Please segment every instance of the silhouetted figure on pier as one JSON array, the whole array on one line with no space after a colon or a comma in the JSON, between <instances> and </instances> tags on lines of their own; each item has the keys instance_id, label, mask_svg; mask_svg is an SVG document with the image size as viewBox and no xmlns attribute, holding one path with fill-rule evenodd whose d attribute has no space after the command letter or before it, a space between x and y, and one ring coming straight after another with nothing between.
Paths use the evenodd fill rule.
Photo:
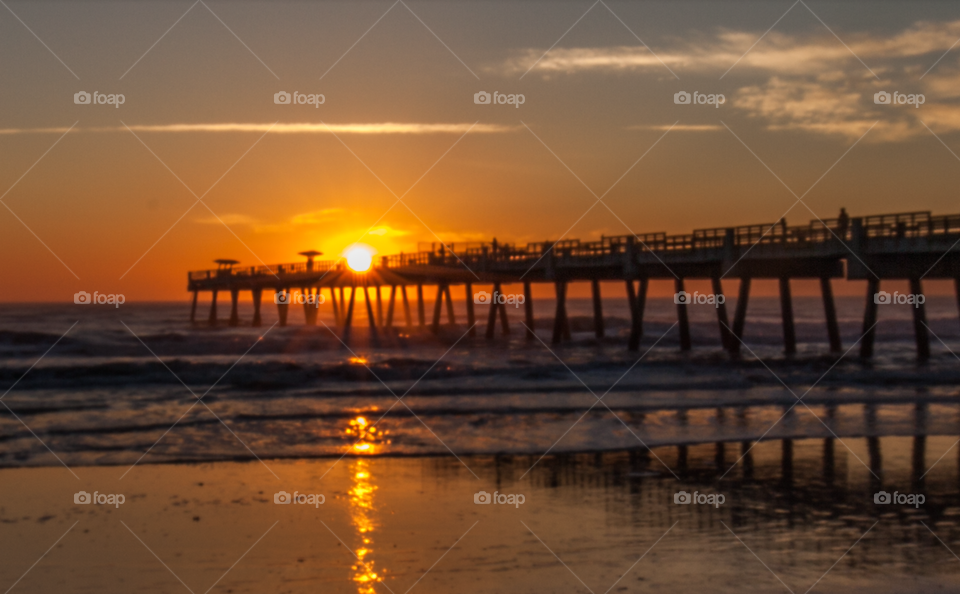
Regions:
<instances>
[{"instance_id":1,"label":"silhouetted figure on pier","mask_svg":"<svg viewBox=\"0 0 960 594\"><path fill-rule=\"evenodd\" d=\"M840 239L842 240L846 239L846 234L849 227L849 217L845 209L846 208L840 208L840 213L837 220L837 233Z\"/></svg>"}]
</instances>

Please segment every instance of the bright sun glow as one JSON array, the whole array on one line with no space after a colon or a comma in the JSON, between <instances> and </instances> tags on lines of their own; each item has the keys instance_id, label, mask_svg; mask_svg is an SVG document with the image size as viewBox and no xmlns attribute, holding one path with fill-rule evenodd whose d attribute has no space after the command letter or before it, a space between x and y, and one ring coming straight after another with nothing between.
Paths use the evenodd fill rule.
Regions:
<instances>
[{"instance_id":1,"label":"bright sun glow","mask_svg":"<svg viewBox=\"0 0 960 594\"><path fill-rule=\"evenodd\" d=\"M347 261L348 266L353 270L357 272L366 272L372 267L373 252L371 248L361 245L355 245L347 249L344 255Z\"/></svg>"}]
</instances>

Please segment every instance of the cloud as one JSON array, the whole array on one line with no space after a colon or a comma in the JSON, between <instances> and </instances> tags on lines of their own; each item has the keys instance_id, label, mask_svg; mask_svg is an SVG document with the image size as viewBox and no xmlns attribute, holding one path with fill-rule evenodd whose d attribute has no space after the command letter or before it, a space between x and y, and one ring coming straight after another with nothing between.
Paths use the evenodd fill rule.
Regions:
<instances>
[{"instance_id":1,"label":"cloud","mask_svg":"<svg viewBox=\"0 0 960 594\"><path fill-rule=\"evenodd\" d=\"M289 220L292 225L306 225L317 224L330 221L337 217L334 216L344 212L344 208L330 208L317 211L308 212L295 215Z\"/></svg>"},{"instance_id":2,"label":"cloud","mask_svg":"<svg viewBox=\"0 0 960 594\"><path fill-rule=\"evenodd\" d=\"M530 73L550 77L559 75L645 73L660 77L666 72L660 61L679 72L697 75L697 82L686 90L723 91L727 97L727 109L744 115L771 131L798 131L821 136L830 136L853 141L873 127L865 142L897 142L930 134L924 123L937 133L960 131L960 50L947 54L960 37L960 20L941 23L918 21L893 34L840 31L843 43L824 27L818 25L804 33L788 34L772 30L761 38L762 32L723 30L671 39L654 48L656 56L644 46L616 46L593 48L556 48L543 57ZM496 68L502 75L526 72L543 54L541 49L531 48L519 51ZM921 107L874 104L875 92L923 93L926 101ZM717 125L680 125L674 131L705 132L723 129ZM670 126L643 124L627 127L631 130L666 130ZM665 103L676 88L663 89Z\"/></svg>"},{"instance_id":3,"label":"cloud","mask_svg":"<svg viewBox=\"0 0 960 594\"><path fill-rule=\"evenodd\" d=\"M763 32L719 30L710 35L699 34L669 40L652 51L641 45L633 46L554 48L545 55L543 48L526 48L487 70L509 76L525 73L529 68L546 76L561 72L571 74L588 71L615 72L663 69L663 64L692 72L725 71L736 63L736 70L759 70L771 73L819 76L826 71L834 73L848 64L854 64L861 73L870 76L857 57L867 62L877 72L893 67L882 62L931 55L936 57L950 49L960 36L960 20L945 23L917 22L892 37L865 32L842 33L846 46L824 28L818 26L813 33L789 34L771 30L754 46ZM876 67L870 63L871 58L877 61ZM934 62L934 57L923 68Z\"/></svg>"},{"instance_id":4,"label":"cloud","mask_svg":"<svg viewBox=\"0 0 960 594\"><path fill-rule=\"evenodd\" d=\"M218 133L230 132L249 133L262 133L267 132L285 134L414 134L463 134L469 131L473 133L503 133L518 130L523 126L508 126L495 124L447 123L406 123L385 122L375 123L326 124L322 123L228 123L131 125L129 129L136 132L181 133L197 132ZM71 129L49 127L47 128L14 128L0 129L0 134L63 133ZM74 128L72 132L127 132L127 126Z\"/></svg>"},{"instance_id":5,"label":"cloud","mask_svg":"<svg viewBox=\"0 0 960 594\"><path fill-rule=\"evenodd\" d=\"M644 130L665 131L669 130L673 132L682 132L686 131L691 132L717 131L726 129L722 126L709 124L705 125L691 125L677 124L675 125L635 125L626 127L626 130Z\"/></svg>"},{"instance_id":6,"label":"cloud","mask_svg":"<svg viewBox=\"0 0 960 594\"><path fill-rule=\"evenodd\" d=\"M237 226L244 226L249 227L256 233L269 233L288 232L297 227L322 224L336 220L341 213L345 212L343 208L330 208L298 214L281 223L264 221L248 215L236 213L230 213L197 219L195 223L215 225L224 224L232 227Z\"/></svg>"}]
</instances>

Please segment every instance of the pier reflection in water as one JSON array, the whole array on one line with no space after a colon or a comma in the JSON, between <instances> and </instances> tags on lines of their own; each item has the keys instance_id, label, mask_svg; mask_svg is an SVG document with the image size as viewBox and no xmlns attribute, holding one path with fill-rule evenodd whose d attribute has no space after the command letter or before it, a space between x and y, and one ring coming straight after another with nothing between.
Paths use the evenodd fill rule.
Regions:
<instances>
[{"instance_id":1,"label":"pier reflection in water","mask_svg":"<svg viewBox=\"0 0 960 594\"><path fill-rule=\"evenodd\" d=\"M960 458L956 432L944 435L943 426L959 421L939 406L904 404L899 411L864 404L857 412L863 431L838 437L796 436L783 439L744 439L574 454L470 456L463 459L480 481L453 457L389 458L368 455L384 442L362 441L371 448L350 448L348 501L358 556L350 566L350 591L369 594L387 586L398 592L413 583L476 521L478 527L427 577L432 586L486 594L501 583L489 575L508 579L517 591L568 592L567 574L557 563L554 552L591 587L603 591L614 582L623 592L690 587L719 592L760 592L782 587L767 566L794 591L803 592L816 582L816 592L917 592L933 590L960 592L960 567L950 550L960 551ZM474 505L473 492L524 493L527 502L517 509ZM674 496L678 491L725 494L722 506L675 504ZM924 494L922 506L876 504L875 493ZM907 414L912 434L883 434L884 416ZM733 428L743 422L744 408L716 409L717 425ZM822 405L816 409L826 426L833 426L843 411ZM414 529L433 529L428 548L408 540ZM694 413L674 412L681 425L693 430L700 421ZM371 436L357 417L350 425L350 437ZM787 427L810 413L797 408L783 419ZM641 562L624 574L655 541L657 547ZM424 508L434 510L428 522L422 521ZM467 566L454 560L461 554L469 557ZM637 414L629 422L644 422Z\"/></svg>"}]
</instances>

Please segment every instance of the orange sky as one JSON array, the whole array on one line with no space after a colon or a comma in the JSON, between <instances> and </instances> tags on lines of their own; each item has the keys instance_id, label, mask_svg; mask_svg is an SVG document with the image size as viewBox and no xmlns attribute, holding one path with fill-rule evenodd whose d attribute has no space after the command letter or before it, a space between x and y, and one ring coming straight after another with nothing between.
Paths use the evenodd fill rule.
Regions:
<instances>
[{"instance_id":1,"label":"orange sky","mask_svg":"<svg viewBox=\"0 0 960 594\"><path fill-rule=\"evenodd\" d=\"M235 258L245 265L297 261L299 251L315 248L335 257L356 240L374 246L381 255L416 249L418 242L497 240L521 242L614 235L772 222L785 214L791 225L834 216L842 205L853 215L920 210L959 212L960 133L960 51L946 52L960 36L960 8L941 3L901 6L865 19L861 5L811 5L817 16L799 5L764 35L787 6L743 4L598 4L564 35L590 4L407 3L327 4L199 5L148 3L12 4L11 8L49 47L49 51L12 14L0 15L0 75L4 81L0 115L0 230L6 279L0 288L2 301L65 301L77 290L124 293L129 301L185 299L186 271L209 267L215 257ZM721 107L674 104L677 91L725 94ZM874 92L924 93L922 106L876 105ZM276 105L272 97L279 91L325 95L323 105ZM76 92L123 93L124 105L76 105ZM524 94L523 105L477 105L477 91Z\"/></svg>"}]
</instances>

